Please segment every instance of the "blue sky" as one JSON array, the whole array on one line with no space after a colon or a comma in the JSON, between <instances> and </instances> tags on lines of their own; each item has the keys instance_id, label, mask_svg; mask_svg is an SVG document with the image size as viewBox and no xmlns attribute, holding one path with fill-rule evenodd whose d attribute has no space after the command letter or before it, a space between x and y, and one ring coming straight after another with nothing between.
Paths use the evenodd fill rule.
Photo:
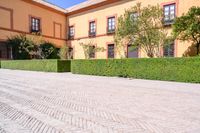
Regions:
<instances>
[{"instance_id":1,"label":"blue sky","mask_svg":"<svg viewBox=\"0 0 200 133\"><path fill-rule=\"evenodd\" d=\"M54 4L59 6L63 8L67 8L80 3L85 1L87 0L45 0L47 1Z\"/></svg>"}]
</instances>

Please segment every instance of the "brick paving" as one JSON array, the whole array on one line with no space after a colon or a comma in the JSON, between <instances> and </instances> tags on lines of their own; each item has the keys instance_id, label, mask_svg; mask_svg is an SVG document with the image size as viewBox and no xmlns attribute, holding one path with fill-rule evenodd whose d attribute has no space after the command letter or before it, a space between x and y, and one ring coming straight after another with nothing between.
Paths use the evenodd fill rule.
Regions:
<instances>
[{"instance_id":1,"label":"brick paving","mask_svg":"<svg viewBox=\"0 0 200 133\"><path fill-rule=\"evenodd\" d=\"M0 69L0 133L200 133L200 84L192 84L144 80L138 80L118 78L99 77L95 76L74 75L69 73L51 73L35 72L6 70Z\"/></svg>"}]
</instances>

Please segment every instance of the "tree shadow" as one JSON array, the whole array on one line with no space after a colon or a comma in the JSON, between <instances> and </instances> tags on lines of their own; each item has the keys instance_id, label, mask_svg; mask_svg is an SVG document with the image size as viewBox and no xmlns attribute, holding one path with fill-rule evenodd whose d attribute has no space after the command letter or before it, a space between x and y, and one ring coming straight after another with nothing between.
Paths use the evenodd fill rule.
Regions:
<instances>
[{"instance_id":1,"label":"tree shadow","mask_svg":"<svg viewBox=\"0 0 200 133\"><path fill-rule=\"evenodd\" d=\"M186 57L197 56L197 50L195 45L193 44L190 46L189 46L187 50L183 53L183 57Z\"/></svg>"}]
</instances>

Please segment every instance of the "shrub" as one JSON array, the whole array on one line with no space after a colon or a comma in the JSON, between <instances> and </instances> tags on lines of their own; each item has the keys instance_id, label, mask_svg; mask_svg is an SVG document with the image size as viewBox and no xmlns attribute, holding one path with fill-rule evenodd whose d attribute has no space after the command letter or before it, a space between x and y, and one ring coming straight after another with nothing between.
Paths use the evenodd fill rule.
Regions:
<instances>
[{"instance_id":1,"label":"shrub","mask_svg":"<svg viewBox=\"0 0 200 133\"><path fill-rule=\"evenodd\" d=\"M22 70L38 71L51 72L69 72L70 70L70 61L68 60L14 60L12 61L1 61L1 68L9 69Z\"/></svg>"},{"instance_id":2,"label":"shrub","mask_svg":"<svg viewBox=\"0 0 200 133\"><path fill-rule=\"evenodd\" d=\"M55 44L51 43L52 42L48 42L44 40L43 40L41 36L34 35L30 36L25 36L27 35L19 34L21 35L11 36L11 37L7 39L6 43L7 43L9 47L12 47L13 55L13 59L21 60L28 59L59 59L58 53L59 49L54 47Z\"/></svg>"},{"instance_id":3,"label":"shrub","mask_svg":"<svg viewBox=\"0 0 200 133\"><path fill-rule=\"evenodd\" d=\"M44 41L43 43L38 46L39 51L39 55L41 59L59 59L58 53L59 49L54 47L54 44L49 42Z\"/></svg>"},{"instance_id":4,"label":"shrub","mask_svg":"<svg viewBox=\"0 0 200 133\"><path fill-rule=\"evenodd\" d=\"M69 47L67 45L63 45L60 49L59 54L60 59L65 60L69 58L68 54L69 56Z\"/></svg>"},{"instance_id":5,"label":"shrub","mask_svg":"<svg viewBox=\"0 0 200 133\"><path fill-rule=\"evenodd\" d=\"M12 36L8 38L6 42L9 47L13 47L12 48L13 59L21 59L19 60L26 59L30 59L31 57L28 51L32 51L34 49L33 45L34 47L34 42L26 37L25 35L15 35L17 36Z\"/></svg>"},{"instance_id":6,"label":"shrub","mask_svg":"<svg viewBox=\"0 0 200 133\"><path fill-rule=\"evenodd\" d=\"M86 60L73 60L71 65L71 69L72 73L79 74L97 75L102 76L112 76L127 77L141 79L162 80L169 81L190 82L196 83L200 83L200 69L199 65L200 61L200 58L161 58L149 59L142 58L138 59L114 59Z\"/></svg>"},{"instance_id":7,"label":"shrub","mask_svg":"<svg viewBox=\"0 0 200 133\"><path fill-rule=\"evenodd\" d=\"M58 60L57 68L57 72L71 72L71 61L69 60Z\"/></svg>"}]
</instances>

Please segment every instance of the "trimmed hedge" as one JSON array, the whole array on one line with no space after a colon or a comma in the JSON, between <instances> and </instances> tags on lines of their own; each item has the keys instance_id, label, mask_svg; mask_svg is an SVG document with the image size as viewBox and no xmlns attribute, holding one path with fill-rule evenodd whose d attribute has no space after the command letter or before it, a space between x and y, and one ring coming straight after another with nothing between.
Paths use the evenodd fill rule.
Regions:
<instances>
[{"instance_id":1,"label":"trimmed hedge","mask_svg":"<svg viewBox=\"0 0 200 133\"><path fill-rule=\"evenodd\" d=\"M57 72L71 72L71 61L69 60L57 60Z\"/></svg>"},{"instance_id":2,"label":"trimmed hedge","mask_svg":"<svg viewBox=\"0 0 200 133\"><path fill-rule=\"evenodd\" d=\"M156 58L150 59L144 58L140 58L138 59L114 59L86 60L73 60L71 65L72 69L71 68L72 73L77 74L97 75L102 76L110 76L127 77L141 79L161 80L166 81L172 81L187 82L200 83L200 58Z\"/></svg>"},{"instance_id":3,"label":"trimmed hedge","mask_svg":"<svg viewBox=\"0 0 200 133\"><path fill-rule=\"evenodd\" d=\"M71 61L67 60L11 60L9 61L1 61L1 68L7 69L24 70L36 71L53 72L70 72L71 66Z\"/></svg>"}]
</instances>

